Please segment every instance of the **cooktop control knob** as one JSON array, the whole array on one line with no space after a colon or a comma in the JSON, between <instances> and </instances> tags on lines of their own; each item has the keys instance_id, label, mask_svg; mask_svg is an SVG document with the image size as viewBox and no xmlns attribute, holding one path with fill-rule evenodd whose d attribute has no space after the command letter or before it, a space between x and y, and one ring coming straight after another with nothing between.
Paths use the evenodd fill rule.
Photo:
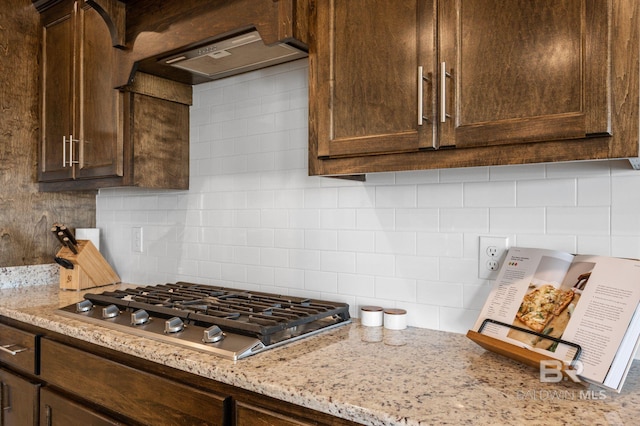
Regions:
<instances>
[{"instance_id":1,"label":"cooktop control knob","mask_svg":"<svg viewBox=\"0 0 640 426\"><path fill-rule=\"evenodd\" d=\"M86 312L90 311L93 307L93 303L89 300L83 300L83 301L76 303L76 312L80 313L81 312Z\"/></svg>"},{"instance_id":2,"label":"cooktop control knob","mask_svg":"<svg viewBox=\"0 0 640 426\"><path fill-rule=\"evenodd\" d=\"M182 331L184 328L184 324L181 318L177 317L173 317L165 321L165 327L164 332L167 333L176 333Z\"/></svg>"},{"instance_id":3,"label":"cooktop control knob","mask_svg":"<svg viewBox=\"0 0 640 426\"><path fill-rule=\"evenodd\" d=\"M102 309L102 317L105 319L117 317L120 314L119 309L116 305L112 304L107 306Z\"/></svg>"},{"instance_id":4,"label":"cooktop control knob","mask_svg":"<svg viewBox=\"0 0 640 426\"><path fill-rule=\"evenodd\" d=\"M214 343L222 340L226 336L222 331L217 325L214 325L204 330L204 334L203 341L205 343Z\"/></svg>"},{"instance_id":5,"label":"cooktop control knob","mask_svg":"<svg viewBox=\"0 0 640 426\"><path fill-rule=\"evenodd\" d=\"M131 324L134 325L139 325L146 324L149 320L149 315L143 308L131 313Z\"/></svg>"}]
</instances>

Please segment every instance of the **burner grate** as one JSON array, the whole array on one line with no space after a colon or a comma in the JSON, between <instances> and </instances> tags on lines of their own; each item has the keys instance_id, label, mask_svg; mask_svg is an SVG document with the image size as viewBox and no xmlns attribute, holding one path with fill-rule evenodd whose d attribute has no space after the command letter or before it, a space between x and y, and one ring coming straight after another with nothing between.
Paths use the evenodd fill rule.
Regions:
<instances>
[{"instance_id":1,"label":"burner grate","mask_svg":"<svg viewBox=\"0 0 640 426\"><path fill-rule=\"evenodd\" d=\"M222 330L246 335L260 339L266 345L277 343L288 338L292 335L306 333L305 329L315 330L350 320L347 304L259 292L240 290L223 287L179 282L174 284L162 284L146 287L139 287L94 294L86 294L84 298L100 305L115 304L122 309L143 309L151 313L168 317L176 316L187 322L218 325Z\"/></svg>"}]
</instances>

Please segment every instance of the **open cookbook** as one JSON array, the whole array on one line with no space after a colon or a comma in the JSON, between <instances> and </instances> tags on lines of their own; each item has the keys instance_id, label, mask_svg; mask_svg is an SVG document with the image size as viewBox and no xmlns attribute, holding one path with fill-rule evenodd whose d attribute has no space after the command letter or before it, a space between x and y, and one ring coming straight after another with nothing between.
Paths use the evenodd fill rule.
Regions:
<instances>
[{"instance_id":1,"label":"open cookbook","mask_svg":"<svg viewBox=\"0 0 640 426\"><path fill-rule=\"evenodd\" d=\"M473 330L483 335L541 354L543 358L560 360L564 363L579 366L576 370L579 379L620 392L638 345L640 332L640 314L637 309L640 302L640 260L573 254L543 249L513 247L509 250L492 289Z\"/></svg>"}]
</instances>

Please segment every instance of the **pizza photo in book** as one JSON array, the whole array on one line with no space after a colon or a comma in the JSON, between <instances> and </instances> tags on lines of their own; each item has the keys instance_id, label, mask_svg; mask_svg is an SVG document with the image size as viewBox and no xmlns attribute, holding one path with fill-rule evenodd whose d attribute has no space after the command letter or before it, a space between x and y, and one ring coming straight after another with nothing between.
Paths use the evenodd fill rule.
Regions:
<instances>
[{"instance_id":1,"label":"pizza photo in book","mask_svg":"<svg viewBox=\"0 0 640 426\"><path fill-rule=\"evenodd\" d=\"M487 300L474 327L474 331L559 360L569 362L579 355L581 379L605 387L620 391L639 341L640 327L640 314L636 315L640 301L640 261L600 256L577 255L551 250L514 247L510 249ZM576 345L580 346L583 352L578 352Z\"/></svg>"}]
</instances>

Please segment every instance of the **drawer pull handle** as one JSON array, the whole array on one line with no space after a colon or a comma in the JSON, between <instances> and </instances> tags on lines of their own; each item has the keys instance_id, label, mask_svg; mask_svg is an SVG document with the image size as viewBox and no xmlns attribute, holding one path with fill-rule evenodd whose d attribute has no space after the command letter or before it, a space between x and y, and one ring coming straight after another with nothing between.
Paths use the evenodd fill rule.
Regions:
<instances>
[{"instance_id":1,"label":"drawer pull handle","mask_svg":"<svg viewBox=\"0 0 640 426\"><path fill-rule=\"evenodd\" d=\"M27 351L29 349L25 348L23 348L9 349L16 346L15 344L10 344L8 345L4 345L0 346L0 351L5 352L9 354L14 356L21 352Z\"/></svg>"}]
</instances>

